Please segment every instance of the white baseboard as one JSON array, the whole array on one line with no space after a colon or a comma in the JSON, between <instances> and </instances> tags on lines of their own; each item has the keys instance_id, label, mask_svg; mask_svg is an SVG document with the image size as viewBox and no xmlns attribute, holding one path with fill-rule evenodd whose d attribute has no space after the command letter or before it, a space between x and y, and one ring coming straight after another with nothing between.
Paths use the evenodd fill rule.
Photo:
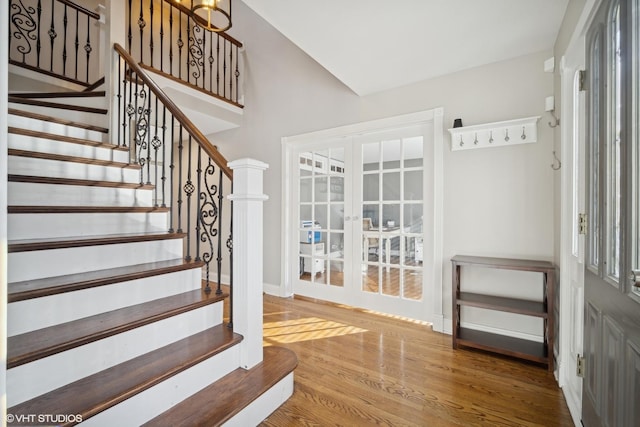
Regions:
<instances>
[{"instance_id":1,"label":"white baseboard","mask_svg":"<svg viewBox=\"0 0 640 427\"><path fill-rule=\"evenodd\" d=\"M283 291L281 287L281 286L273 284L267 283L263 283L263 290L266 294L274 296L283 297Z\"/></svg>"},{"instance_id":2,"label":"white baseboard","mask_svg":"<svg viewBox=\"0 0 640 427\"><path fill-rule=\"evenodd\" d=\"M442 315L434 315L432 319L432 329L434 332L447 333L444 329L444 316Z\"/></svg>"}]
</instances>

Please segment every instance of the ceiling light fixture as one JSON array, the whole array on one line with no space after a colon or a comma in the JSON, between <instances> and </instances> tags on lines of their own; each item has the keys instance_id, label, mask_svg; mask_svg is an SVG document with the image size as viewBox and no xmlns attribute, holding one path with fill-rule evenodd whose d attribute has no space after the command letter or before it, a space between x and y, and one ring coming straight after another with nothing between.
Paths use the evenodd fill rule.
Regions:
<instances>
[{"instance_id":1,"label":"ceiling light fixture","mask_svg":"<svg viewBox=\"0 0 640 427\"><path fill-rule=\"evenodd\" d=\"M213 32L224 32L231 28L232 24L231 17L231 0L192 0L191 5L190 14L196 24L208 31ZM181 3L180 0L176 0L177 3Z\"/></svg>"}]
</instances>

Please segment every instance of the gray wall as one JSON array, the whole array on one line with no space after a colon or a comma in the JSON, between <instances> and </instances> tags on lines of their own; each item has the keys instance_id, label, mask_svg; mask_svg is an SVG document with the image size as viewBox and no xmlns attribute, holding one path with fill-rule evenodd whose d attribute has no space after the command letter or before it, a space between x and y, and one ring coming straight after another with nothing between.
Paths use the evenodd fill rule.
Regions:
<instances>
[{"instance_id":1,"label":"gray wall","mask_svg":"<svg viewBox=\"0 0 640 427\"><path fill-rule=\"evenodd\" d=\"M227 158L253 157L271 164L265 175L265 191L270 198L265 205L265 282L274 285L281 284L281 143L281 137L444 106L446 128L459 116L468 125L539 115L544 114L544 98L553 93L552 76L543 72L543 61L552 55L551 51L526 56L457 73L366 97L358 97L241 2L234 4L234 25L231 34L245 43L245 100L244 123L240 128L211 136ZM540 120L538 143L510 147L450 152L449 135L445 134L444 163L444 250L443 306L445 318L450 318L450 257L458 253L500 256L554 259L553 172L550 168L554 134L544 120Z\"/></svg>"}]
</instances>

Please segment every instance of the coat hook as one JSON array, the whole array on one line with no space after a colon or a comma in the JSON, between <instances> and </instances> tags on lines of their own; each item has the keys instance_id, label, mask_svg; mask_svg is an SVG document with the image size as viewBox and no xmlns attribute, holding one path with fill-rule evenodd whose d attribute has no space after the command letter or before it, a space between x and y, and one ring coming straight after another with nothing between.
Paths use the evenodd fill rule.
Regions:
<instances>
[{"instance_id":1,"label":"coat hook","mask_svg":"<svg viewBox=\"0 0 640 427\"><path fill-rule=\"evenodd\" d=\"M554 120L553 122L549 121L548 123L549 127L553 128L557 127L560 123L560 121L555 115L553 110L549 111L549 113Z\"/></svg>"},{"instance_id":2,"label":"coat hook","mask_svg":"<svg viewBox=\"0 0 640 427\"><path fill-rule=\"evenodd\" d=\"M477 133L475 133L474 145L477 145L478 143Z\"/></svg>"},{"instance_id":3,"label":"coat hook","mask_svg":"<svg viewBox=\"0 0 640 427\"><path fill-rule=\"evenodd\" d=\"M551 164L551 168L554 170L558 170L561 168L562 164L559 158L557 157L556 152L557 151L553 151L552 153L555 160L554 159L554 163ZM556 167L556 163L557 161L557 165Z\"/></svg>"},{"instance_id":4,"label":"coat hook","mask_svg":"<svg viewBox=\"0 0 640 427\"><path fill-rule=\"evenodd\" d=\"M526 139L525 127L523 125L522 130L521 139L524 140Z\"/></svg>"},{"instance_id":5,"label":"coat hook","mask_svg":"<svg viewBox=\"0 0 640 427\"><path fill-rule=\"evenodd\" d=\"M505 132L505 137L504 139L507 143L510 139L508 129L506 129Z\"/></svg>"},{"instance_id":6,"label":"coat hook","mask_svg":"<svg viewBox=\"0 0 640 427\"><path fill-rule=\"evenodd\" d=\"M489 143L493 143L494 141L492 134L494 132L490 131L490 134Z\"/></svg>"},{"instance_id":7,"label":"coat hook","mask_svg":"<svg viewBox=\"0 0 640 427\"><path fill-rule=\"evenodd\" d=\"M460 147L464 146L464 141L463 143L462 135L460 135L460 141L459 143Z\"/></svg>"}]
</instances>

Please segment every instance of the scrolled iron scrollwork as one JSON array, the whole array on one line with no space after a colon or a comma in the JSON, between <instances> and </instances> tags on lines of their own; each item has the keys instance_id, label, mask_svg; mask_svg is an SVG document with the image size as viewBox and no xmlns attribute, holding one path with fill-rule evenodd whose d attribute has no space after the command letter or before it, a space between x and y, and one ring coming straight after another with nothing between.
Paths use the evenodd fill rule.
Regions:
<instances>
[{"instance_id":1,"label":"scrolled iron scrollwork","mask_svg":"<svg viewBox=\"0 0 640 427\"><path fill-rule=\"evenodd\" d=\"M199 34L205 32L200 27L194 26L193 30L193 35L189 36L189 65L192 67L191 74L193 78L198 79L202 76L202 72L204 65L204 53L203 49L204 37L203 33L201 37L197 37Z\"/></svg>"},{"instance_id":2,"label":"scrolled iron scrollwork","mask_svg":"<svg viewBox=\"0 0 640 427\"><path fill-rule=\"evenodd\" d=\"M21 42L15 49L22 55L27 55L32 51L32 47L30 41L37 41L37 36L33 33L37 28L36 20L32 17L36 12L35 8L31 6L25 6L22 0L11 2L10 8L12 13L10 19L15 28L12 34L13 38Z\"/></svg>"},{"instance_id":3,"label":"scrolled iron scrollwork","mask_svg":"<svg viewBox=\"0 0 640 427\"><path fill-rule=\"evenodd\" d=\"M200 204L198 216L201 227L199 239L201 242L207 244L208 248L203 251L202 258L206 266L206 278L209 279L210 263L213 259L214 255L214 237L217 237L219 232L218 215L219 210L215 200L219 190L217 185L210 180L214 178L216 170L214 163L209 159L208 163L204 171L204 188L199 195Z\"/></svg>"}]
</instances>

